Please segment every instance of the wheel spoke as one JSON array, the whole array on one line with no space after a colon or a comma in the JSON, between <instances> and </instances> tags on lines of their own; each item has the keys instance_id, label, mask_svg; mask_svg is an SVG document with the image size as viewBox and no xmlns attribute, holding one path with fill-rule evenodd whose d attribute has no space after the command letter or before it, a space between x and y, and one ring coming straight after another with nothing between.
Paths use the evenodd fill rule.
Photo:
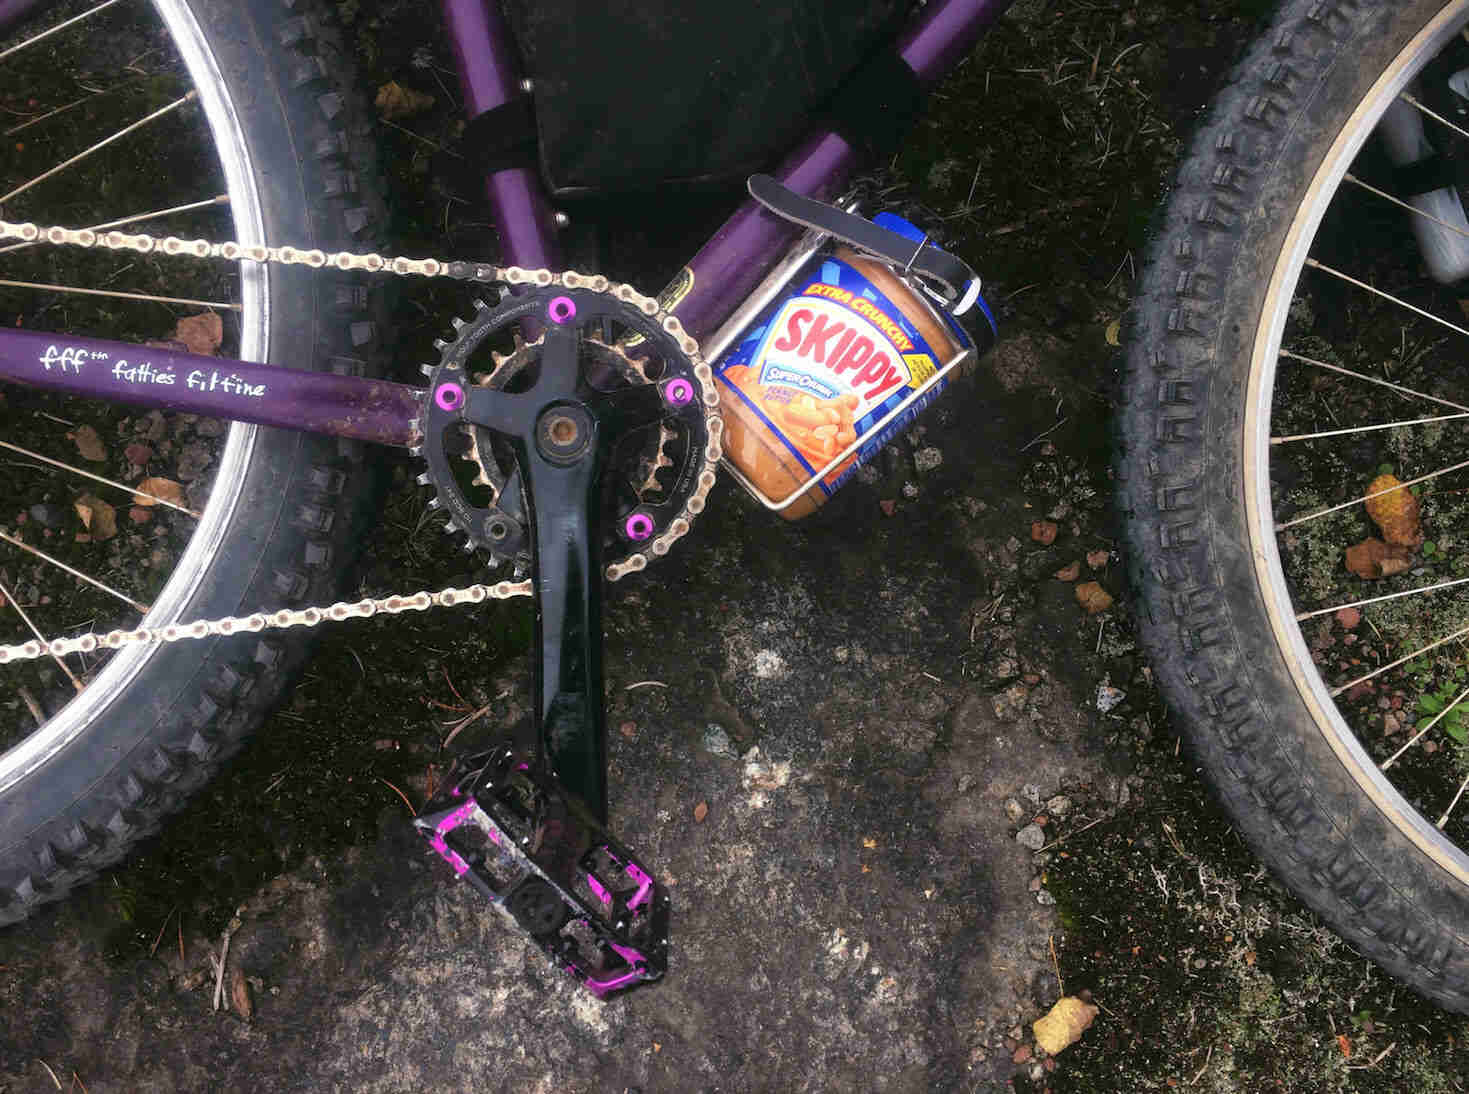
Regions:
<instances>
[{"instance_id":1,"label":"wheel spoke","mask_svg":"<svg viewBox=\"0 0 1469 1094\"><path fill-rule=\"evenodd\" d=\"M31 545L0 530L0 541L8 543L33 555L113 596L144 615L148 610L148 606L137 601L109 585L74 568Z\"/></svg>"},{"instance_id":2,"label":"wheel spoke","mask_svg":"<svg viewBox=\"0 0 1469 1094\"><path fill-rule=\"evenodd\" d=\"M200 513L142 489L124 484L12 443L0 440L0 447L43 462L72 473L118 489L133 495L150 499L156 503L186 514L197 520L201 517Z\"/></svg>"},{"instance_id":3,"label":"wheel spoke","mask_svg":"<svg viewBox=\"0 0 1469 1094\"><path fill-rule=\"evenodd\" d=\"M1369 293L1387 300L1459 334L1469 337L1469 331L1386 292L1350 276L1332 267L1327 266L1312 258L1306 258L1305 264L1355 286Z\"/></svg>"},{"instance_id":4,"label":"wheel spoke","mask_svg":"<svg viewBox=\"0 0 1469 1094\"><path fill-rule=\"evenodd\" d=\"M1437 403L1460 411L1469 412L1469 406L1460 404L1388 381L1305 356L1286 349L1280 349L1280 356L1358 379L1363 381L1392 389L1406 395Z\"/></svg>"},{"instance_id":5,"label":"wheel spoke","mask_svg":"<svg viewBox=\"0 0 1469 1094\"><path fill-rule=\"evenodd\" d=\"M1297 621L1303 621L1347 608L1358 607L1387 601L1403 597L1422 594L1469 583L1469 578L1461 578L1375 597L1299 613L1295 617Z\"/></svg>"},{"instance_id":6,"label":"wheel spoke","mask_svg":"<svg viewBox=\"0 0 1469 1094\"><path fill-rule=\"evenodd\" d=\"M1333 698L1355 686L1410 661L1419 656L1458 638L1469 635L1469 625L1448 635L1350 681L1331 689L1330 694Z\"/></svg>"},{"instance_id":7,"label":"wheel spoke","mask_svg":"<svg viewBox=\"0 0 1469 1094\"><path fill-rule=\"evenodd\" d=\"M1348 173L1345 180L1416 215L1464 237L1469 238L1469 231L1433 215Z\"/></svg>"},{"instance_id":8,"label":"wheel spoke","mask_svg":"<svg viewBox=\"0 0 1469 1094\"><path fill-rule=\"evenodd\" d=\"M219 195L213 198L130 216L90 226L83 230L96 231L114 228L142 221L153 220L215 206L228 204L228 195ZM0 255L36 246L36 243L21 242L0 247Z\"/></svg>"},{"instance_id":9,"label":"wheel spoke","mask_svg":"<svg viewBox=\"0 0 1469 1094\"><path fill-rule=\"evenodd\" d=\"M150 302L236 311L241 310L241 304L233 303L132 293L120 291L91 289L57 284L0 280L0 287L16 288L136 300Z\"/></svg>"},{"instance_id":10,"label":"wheel spoke","mask_svg":"<svg viewBox=\"0 0 1469 1094\"><path fill-rule=\"evenodd\" d=\"M117 131L86 149L22 184L0 198L0 207L45 180L52 177L130 134L146 126L197 99L198 93L192 89L183 96L171 103Z\"/></svg>"},{"instance_id":11,"label":"wheel spoke","mask_svg":"<svg viewBox=\"0 0 1469 1094\"><path fill-rule=\"evenodd\" d=\"M1444 828L1452 812L1464 795L1469 786L1469 776L1460 785L1456 794L1449 806L1435 824L1441 830Z\"/></svg>"},{"instance_id":12,"label":"wheel spoke","mask_svg":"<svg viewBox=\"0 0 1469 1094\"><path fill-rule=\"evenodd\" d=\"M1380 766L1380 770L1387 771L1404 754L1421 739L1441 720L1451 711L1469 696L1469 688L1466 688L1450 703L1419 730L1416 734L1385 761Z\"/></svg>"},{"instance_id":13,"label":"wheel spoke","mask_svg":"<svg viewBox=\"0 0 1469 1094\"><path fill-rule=\"evenodd\" d=\"M1411 94L1406 91L1400 94L1401 99L1428 117L1440 123L1465 139L1469 139L1469 132L1463 128L1428 107Z\"/></svg>"},{"instance_id":14,"label":"wheel spoke","mask_svg":"<svg viewBox=\"0 0 1469 1094\"><path fill-rule=\"evenodd\" d=\"M49 648L50 642L39 630L19 603L14 593L0 580L0 595L4 596L7 603L11 605L37 640ZM75 690L79 692L83 690L83 684L59 656L53 653L52 659L70 680Z\"/></svg>"},{"instance_id":15,"label":"wheel spoke","mask_svg":"<svg viewBox=\"0 0 1469 1094\"><path fill-rule=\"evenodd\" d=\"M1276 530L1280 531L1356 505L1361 504L1373 499L1423 482L1469 466L1469 459L1386 488L1276 525Z\"/></svg>"},{"instance_id":16,"label":"wheel spoke","mask_svg":"<svg viewBox=\"0 0 1469 1094\"><path fill-rule=\"evenodd\" d=\"M35 35L0 53L1 61L41 41L109 8L122 0L103 0L105 1L88 10L74 17Z\"/></svg>"},{"instance_id":17,"label":"wheel spoke","mask_svg":"<svg viewBox=\"0 0 1469 1094\"><path fill-rule=\"evenodd\" d=\"M1450 421L1469 417L1469 411L1457 414L1399 421L1304 434L1270 438L1270 445L1278 445L1296 441L1311 440L1388 429Z\"/></svg>"}]
</instances>

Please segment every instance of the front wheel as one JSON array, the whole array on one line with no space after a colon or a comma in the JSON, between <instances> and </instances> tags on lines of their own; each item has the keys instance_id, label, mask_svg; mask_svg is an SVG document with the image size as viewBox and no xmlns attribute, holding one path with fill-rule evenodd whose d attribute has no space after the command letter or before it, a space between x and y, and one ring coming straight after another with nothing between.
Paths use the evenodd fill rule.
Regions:
<instances>
[{"instance_id":1,"label":"front wheel","mask_svg":"<svg viewBox=\"0 0 1469 1094\"><path fill-rule=\"evenodd\" d=\"M1469 152L1469 0L1290 0L1243 62L1194 140L1164 212L1132 315L1126 358L1119 484L1144 632L1162 686L1219 796L1254 849L1306 903L1363 953L1444 1007L1469 1012L1469 711L1469 381L1469 231L1459 185Z\"/></svg>"}]
</instances>

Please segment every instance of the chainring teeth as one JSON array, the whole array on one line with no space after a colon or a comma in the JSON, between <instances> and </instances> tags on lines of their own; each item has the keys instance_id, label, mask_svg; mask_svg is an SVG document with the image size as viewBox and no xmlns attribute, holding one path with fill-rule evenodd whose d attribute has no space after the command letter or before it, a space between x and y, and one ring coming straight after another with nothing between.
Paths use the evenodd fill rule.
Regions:
<instances>
[{"instance_id":1,"label":"chainring teeth","mask_svg":"<svg viewBox=\"0 0 1469 1094\"><path fill-rule=\"evenodd\" d=\"M699 385L698 409L704 434L703 448L697 448L697 430L684 419L690 442L681 459L703 464L686 480L694 484L658 535L605 567L606 577L614 581L645 568L652 557L662 557L690 530L693 519L703 511L716 480L723 428L712 370L700 353L697 341L685 331L679 319L663 310L657 299L643 295L630 285L575 271L553 272L512 267L501 271L505 284L584 290L604 295L636 309L643 320L651 320L661 333L666 377L670 362ZM470 377L467 366L471 354L491 334L519 318L527 299L507 296L496 302L476 300L476 314L467 319L452 319L452 340L435 340L441 358L438 366L424 366L433 392L444 373L452 370L460 381L493 388L509 383L535 355L545 336L526 343L515 330L513 352L490 351L491 371ZM665 499L649 499L646 503L666 512L679 501L660 479L661 473L680 464L667 456L667 446L681 434L661 423L653 454L636 465L631 487L641 503L645 494L661 493ZM511 472L501 468L493 453L485 452L488 432L472 427L465 429L469 444L459 455L476 466L473 485L491 490L495 514L504 512L498 507ZM425 452L431 441L442 449L443 440L429 437L433 413L432 396L426 392L413 453L429 462L428 484L436 489L434 501L443 506L439 494L452 490L456 504L449 507L479 514L492 512L472 504L448 474L436 471ZM616 356L615 366L628 383L653 383L644 366L616 347L589 333L587 340ZM487 550L493 562L508 558L478 525L466 529L451 518L445 528L466 534L465 550ZM646 322L625 324L648 335Z\"/></svg>"}]
</instances>

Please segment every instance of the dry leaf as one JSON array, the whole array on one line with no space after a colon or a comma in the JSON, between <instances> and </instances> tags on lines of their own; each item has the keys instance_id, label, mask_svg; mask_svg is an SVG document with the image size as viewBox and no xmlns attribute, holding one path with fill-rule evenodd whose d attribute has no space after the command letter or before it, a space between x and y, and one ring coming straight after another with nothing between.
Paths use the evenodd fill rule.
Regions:
<instances>
[{"instance_id":1,"label":"dry leaf","mask_svg":"<svg viewBox=\"0 0 1469 1094\"><path fill-rule=\"evenodd\" d=\"M80 455L90 461L104 461L107 457L107 450L95 428L89 425L84 425L79 427L72 433L68 435L74 442Z\"/></svg>"},{"instance_id":2,"label":"dry leaf","mask_svg":"<svg viewBox=\"0 0 1469 1094\"><path fill-rule=\"evenodd\" d=\"M1094 580L1075 586L1075 594L1078 601L1088 614L1096 614L1106 610L1113 605L1113 597Z\"/></svg>"},{"instance_id":3,"label":"dry leaf","mask_svg":"<svg viewBox=\"0 0 1469 1094\"><path fill-rule=\"evenodd\" d=\"M251 1020L253 1016L253 1005L249 985L243 970L237 965L231 967L229 989L231 1007L237 1015L247 1021Z\"/></svg>"},{"instance_id":4,"label":"dry leaf","mask_svg":"<svg viewBox=\"0 0 1469 1094\"><path fill-rule=\"evenodd\" d=\"M116 511L113 506L91 494L84 494L77 498L74 507L83 524L88 530L93 541L105 541L114 537L117 532Z\"/></svg>"},{"instance_id":5,"label":"dry leaf","mask_svg":"<svg viewBox=\"0 0 1469 1094\"><path fill-rule=\"evenodd\" d=\"M1084 1031L1091 1025L1099 1011L1098 1007L1073 996L1068 996L1060 999L1047 1014L1033 1023L1032 1028L1037 1042L1049 1055L1056 1055L1078 1040Z\"/></svg>"},{"instance_id":6,"label":"dry leaf","mask_svg":"<svg viewBox=\"0 0 1469 1094\"><path fill-rule=\"evenodd\" d=\"M1414 558L1414 552L1406 546L1388 545L1374 537L1348 548L1346 552L1346 566L1349 571L1362 578L1373 579L1391 576L1409 568Z\"/></svg>"},{"instance_id":7,"label":"dry leaf","mask_svg":"<svg viewBox=\"0 0 1469 1094\"><path fill-rule=\"evenodd\" d=\"M701 801L694 807L693 816L695 823L702 823L706 818L709 811L709 807L707 801Z\"/></svg>"},{"instance_id":8,"label":"dry leaf","mask_svg":"<svg viewBox=\"0 0 1469 1094\"><path fill-rule=\"evenodd\" d=\"M1108 345L1116 347L1121 345L1120 337L1121 329L1121 324L1120 320L1113 320L1107 327L1105 331L1105 339Z\"/></svg>"},{"instance_id":9,"label":"dry leaf","mask_svg":"<svg viewBox=\"0 0 1469 1094\"><path fill-rule=\"evenodd\" d=\"M379 115L386 120L397 120L417 114L432 108L436 101L433 97L403 86L394 81L379 86L375 102Z\"/></svg>"},{"instance_id":10,"label":"dry leaf","mask_svg":"<svg viewBox=\"0 0 1469 1094\"><path fill-rule=\"evenodd\" d=\"M1110 552L1104 548L1099 550L1088 552L1086 556L1086 560L1090 569L1097 570L1104 568L1108 563L1110 559Z\"/></svg>"},{"instance_id":11,"label":"dry leaf","mask_svg":"<svg viewBox=\"0 0 1469 1094\"><path fill-rule=\"evenodd\" d=\"M1365 504L1368 515L1382 532L1382 538L1387 544L1416 548L1424 542L1418 499L1406 488L1392 489L1401 482L1392 474L1382 474L1372 480L1365 493L1369 496L1385 490L1389 492L1376 497L1369 497Z\"/></svg>"},{"instance_id":12,"label":"dry leaf","mask_svg":"<svg viewBox=\"0 0 1469 1094\"><path fill-rule=\"evenodd\" d=\"M1059 580L1065 582L1071 582L1076 580L1080 576L1081 568L1081 563L1078 561L1074 561L1054 573L1054 577Z\"/></svg>"},{"instance_id":13,"label":"dry leaf","mask_svg":"<svg viewBox=\"0 0 1469 1094\"><path fill-rule=\"evenodd\" d=\"M1350 1059L1352 1055L1352 1047L1350 1039L1346 1034L1338 1034L1337 1038L1337 1042L1341 1052L1344 1057Z\"/></svg>"},{"instance_id":14,"label":"dry leaf","mask_svg":"<svg viewBox=\"0 0 1469 1094\"><path fill-rule=\"evenodd\" d=\"M1055 540L1059 529L1055 522L1043 520L1033 521L1031 528L1031 539L1043 545L1051 545Z\"/></svg>"},{"instance_id":15,"label":"dry leaf","mask_svg":"<svg viewBox=\"0 0 1469 1094\"><path fill-rule=\"evenodd\" d=\"M141 492L135 494L132 500L135 505L150 507L157 505L159 498L182 506L185 502L183 489L180 484L170 479L159 477L150 477L141 481L136 488Z\"/></svg>"},{"instance_id":16,"label":"dry leaf","mask_svg":"<svg viewBox=\"0 0 1469 1094\"><path fill-rule=\"evenodd\" d=\"M174 339L183 345L189 353L206 356L215 356L223 340L222 318L211 310L194 316L182 318L177 322Z\"/></svg>"}]
</instances>

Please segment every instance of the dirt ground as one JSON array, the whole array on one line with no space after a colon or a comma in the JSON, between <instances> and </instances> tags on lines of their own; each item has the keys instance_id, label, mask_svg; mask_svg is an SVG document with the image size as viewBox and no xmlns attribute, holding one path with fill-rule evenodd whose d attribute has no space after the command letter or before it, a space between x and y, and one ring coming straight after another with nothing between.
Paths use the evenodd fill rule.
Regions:
<instances>
[{"instance_id":1,"label":"dirt ground","mask_svg":"<svg viewBox=\"0 0 1469 1094\"><path fill-rule=\"evenodd\" d=\"M1260 4L1212 0L1179 11L1153 0L1021 3L943 88L889 174L984 274L1004 343L861 480L800 526L767 515L726 482L675 555L610 591L606 614L612 828L671 885L673 958L665 981L602 1005L557 972L422 846L393 787L420 802L453 726L488 705L454 744L480 741L526 711L528 615L521 605L333 630L292 700L227 774L141 854L64 904L0 935L0 1091L414 1090L619 1091L1461 1091L1469 1026L1422 1004L1352 954L1266 876L1208 803L1135 646L1109 506L1108 434L1114 342L1145 232L1189 122L1259 24ZM396 78L438 102L387 135L397 249L472 253L487 231L419 139L453 139L450 59L420 5L340 3L372 87ZM410 460L394 458L381 538L368 549L361 585L375 594L455 583L469 573L429 526ZM657 205L622 209L602 244L612 270L636 253L650 289L718 211L713 201L668 218ZM1054 1058L1039 1052L1029 1026L1062 995L1086 992L1103 1010L1081 1042ZM463 299L419 292L399 301L405 378ZM234 1003L216 1013L210 958L228 927ZM1092 580L1116 602L1096 615L1082 610L1075 588Z\"/></svg>"}]
</instances>

